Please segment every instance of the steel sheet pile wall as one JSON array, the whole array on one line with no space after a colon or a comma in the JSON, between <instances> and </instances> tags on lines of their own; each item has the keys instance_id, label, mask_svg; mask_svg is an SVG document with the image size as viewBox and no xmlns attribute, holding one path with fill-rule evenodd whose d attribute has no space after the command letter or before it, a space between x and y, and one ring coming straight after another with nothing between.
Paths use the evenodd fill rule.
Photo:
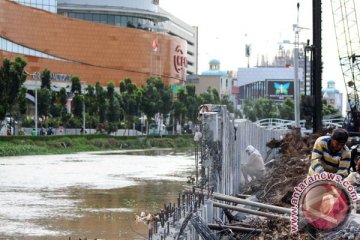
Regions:
<instances>
[{"instance_id":1,"label":"steel sheet pile wall","mask_svg":"<svg viewBox=\"0 0 360 240\"><path fill-rule=\"evenodd\" d=\"M221 207L214 207L214 203L219 205L226 203L225 198L215 197L220 195L225 196L233 196L241 192L240 186L242 181L241 172L241 163L245 163L248 157L245 153L245 149L247 145L252 145L259 150L265 158L269 149L265 145L274 138L278 140L290 130L269 130L259 126L249 121L241 119L234 120L229 112L227 111L226 106L206 104L202 106L199 117L201 124L201 134L196 133L194 138L197 143L196 162L196 170L200 170L197 174L195 186L185 187L188 201L184 201L178 204L178 212L181 213L174 222L169 225L172 230L167 230L168 236L181 236L185 239L199 239L199 234L208 233L217 240L216 232L209 229L207 224L212 224L215 220L225 222L226 220ZM157 230L150 239L158 239ZM201 220L201 222L194 221L195 217ZM200 156L200 161L197 161L197 156ZM207 237L204 239L213 239Z\"/></svg>"},{"instance_id":2,"label":"steel sheet pile wall","mask_svg":"<svg viewBox=\"0 0 360 240\"><path fill-rule=\"evenodd\" d=\"M219 182L218 190L217 191L225 194L230 195L234 193L233 188L234 190L234 184L233 179L235 175L234 169L237 167L235 161L233 161L235 156L234 153L234 146L235 132L233 120L230 116L229 112L227 110L226 106L222 106L222 110L220 114L222 124L221 139L222 157L221 155L222 161L222 174L221 179L223 180Z\"/></svg>"},{"instance_id":3,"label":"steel sheet pile wall","mask_svg":"<svg viewBox=\"0 0 360 240\"><path fill-rule=\"evenodd\" d=\"M201 113L202 129L202 141L200 141L201 155L200 164L201 162L201 180L198 186L207 190L218 192L228 195L233 195L239 193L242 180L241 168L241 164L247 162L248 157L245 151L246 146L251 145L258 149L264 158L264 160L267 156L270 149L265 145L273 139L280 139L290 130L270 130L259 126L247 120L241 119L232 119L225 106L219 105L212 105L208 104L203 108L207 110Z\"/></svg>"},{"instance_id":4,"label":"steel sheet pile wall","mask_svg":"<svg viewBox=\"0 0 360 240\"><path fill-rule=\"evenodd\" d=\"M241 168L241 164L247 162L248 157L245 151L246 146L251 145L258 149L265 159L268 155L269 148L265 145L273 139L280 139L290 130L270 130L259 126L247 120L241 119L232 119L225 106L219 106L209 105L210 112L203 118L202 128L203 135L201 159L201 168L203 169L202 178L204 184L205 180L208 183L201 186L210 191L214 191L229 195L233 195L239 193L242 180Z\"/></svg>"},{"instance_id":5,"label":"steel sheet pile wall","mask_svg":"<svg viewBox=\"0 0 360 240\"><path fill-rule=\"evenodd\" d=\"M201 176L202 180L199 186L211 191L221 192L227 194L232 194L233 185L232 181L234 164L233 157L234 159L234 131L235 133L233 122L226 107L221 105L206 105L207 111L201 114L202 128L202 141L200 142L201 146Z\"/></svg>"},{"instance_id":6,"label":"steel sheet pile wall","mask_svg":"<svg viewBox=\"0 0 360 240\"><path fill-rule=\"evenodd\" d=\"M245 152L245 148L249 145L251 145L258 149L265 160L268 155L268 151L271 150L265 145L269 142L274 138L278 140L282 139L289 130L272 130L257 126L257 125L247 120L238 119L234 121L237 129L236 134L236 138L237 140L235 144L236 161L240 163L246 163L249 157ZM240 178L236 179L236 183L240 183ZM237 176L240 177L241 175L240 170ZM239 189L239 186L236 188Z\"/></svg>"}]
</instances>

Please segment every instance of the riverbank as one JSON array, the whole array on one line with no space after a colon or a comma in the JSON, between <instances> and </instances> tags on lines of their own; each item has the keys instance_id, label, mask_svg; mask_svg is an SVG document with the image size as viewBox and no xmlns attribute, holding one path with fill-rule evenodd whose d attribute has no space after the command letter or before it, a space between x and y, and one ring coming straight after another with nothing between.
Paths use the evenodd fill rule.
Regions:
<instances>
[{"instance_id":1,"label":"riverbank","mask_svg":"<svg viewBox=\"0 0 360 240\"><path fill-rule=\"evenodd\" d=\"M44 154L66 154L80 152L115 150L145 149L158 148L190 149L194 146L193 137L192 135L181 135L157 137L158 136L120 136L98 135L68 135L64 136L6 136L0 137L0 156L40 155Z\"/></svg>"}]
</instances>

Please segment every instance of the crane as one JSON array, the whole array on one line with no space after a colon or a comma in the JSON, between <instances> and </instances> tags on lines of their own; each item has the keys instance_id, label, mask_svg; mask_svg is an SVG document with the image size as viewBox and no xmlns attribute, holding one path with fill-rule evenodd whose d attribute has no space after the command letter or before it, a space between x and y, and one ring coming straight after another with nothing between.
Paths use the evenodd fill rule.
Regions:
<instances>
[{"instance_id":1,"label":"crane","mask_svg":"<svg viewBox=\"0 0 360 240\"><path fill-rule=\"evenodd\" d=\"M349 131L360 132L360 110L359 101L360 79L360 38L356 12L356 8L354 0L331 0L331 4L333 20L335 31L338 53L339 59L348 100L348 111L346 119L345 126Z\"/></svg>"}]
</instances>

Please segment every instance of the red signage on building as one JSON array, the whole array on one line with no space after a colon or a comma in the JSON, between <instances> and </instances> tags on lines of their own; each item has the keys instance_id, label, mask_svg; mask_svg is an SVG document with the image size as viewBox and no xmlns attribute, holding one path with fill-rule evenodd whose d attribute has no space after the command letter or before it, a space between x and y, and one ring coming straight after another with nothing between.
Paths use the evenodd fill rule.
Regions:
<instances>
[{"instance_id":1,"label":"red signage on building","mask_svg":"<svg viewBox=\"0 0 360 240\"><path fill-rule=\"evenodd\" d=\"M178 73L182 70L186 68L187 68L187 59L184 55L183 51L181 49L180 45L177 45L175 49L176 54L174 56L174 66L177 73Z\"/></svg>"}]
</instances>

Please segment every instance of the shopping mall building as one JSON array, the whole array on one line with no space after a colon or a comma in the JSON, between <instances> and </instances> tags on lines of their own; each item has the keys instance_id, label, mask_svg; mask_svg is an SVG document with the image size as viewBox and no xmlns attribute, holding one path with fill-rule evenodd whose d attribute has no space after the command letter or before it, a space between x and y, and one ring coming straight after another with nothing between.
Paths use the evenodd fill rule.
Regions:
<instances>
[{"instance_id":1,"label":"shopping mall building","mask_svg":"<svg viewBox=\"0 0 360 240\"><path fill-rule=\"evenodd\" d=\"M187 74L197 74L197 42L198 37L197 28L188 25L160 8L158 0L57 0L20 0L16 1L0 0L0 59L7 58L13 59L17 56L24 58L28 63L26 69L28 76L26 86L31 89L40 85L40 74L47 67L52 73L52 82L58 86L68 86L72 76L78 76L84 84L94 84L99 81L104 87L112 80L117 87L121 80L129 78L140 87L151 76L160 76L167 85L183 85Z\"/></svg>"}]
</instances>

